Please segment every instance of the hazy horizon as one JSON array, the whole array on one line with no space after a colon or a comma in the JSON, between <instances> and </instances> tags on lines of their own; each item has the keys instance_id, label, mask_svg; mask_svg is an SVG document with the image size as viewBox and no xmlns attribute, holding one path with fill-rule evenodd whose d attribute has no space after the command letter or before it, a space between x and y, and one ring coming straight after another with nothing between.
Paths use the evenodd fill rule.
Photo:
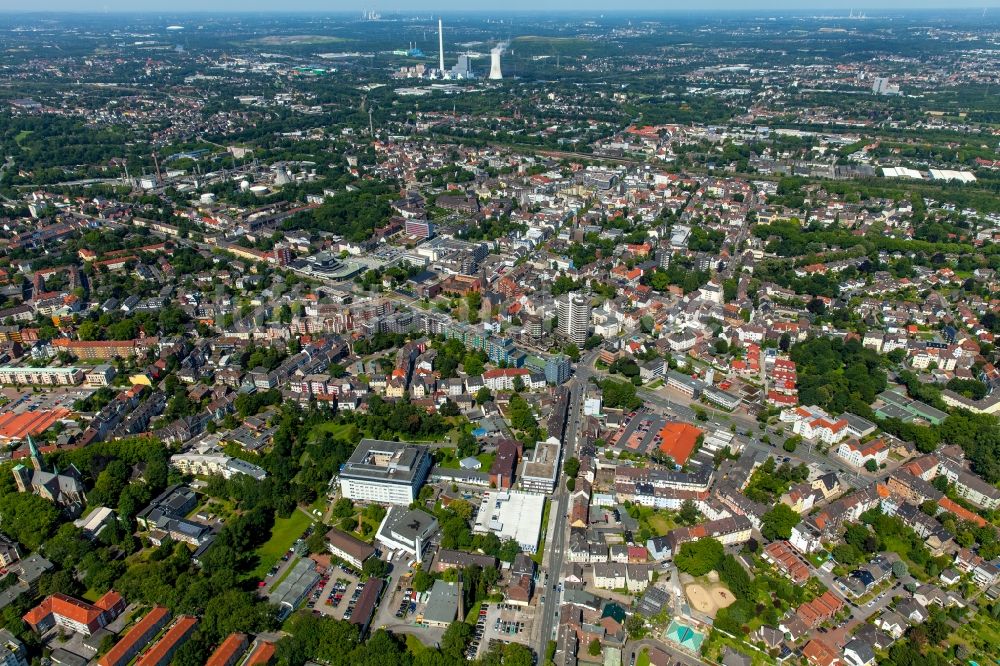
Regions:
<instances>
[{"instance_id":1,"label":"hazy horizon","mask_svg":"<svg viewBox=\"0 0 1000 666\"><path fill-rule=\"evenodd\" d=\"M519 0L509 0L499 6L494 2L450 0L434 0L425 3L356 1L331 3L315 0L292 0L278 4L270 0L175 0L168 2L161 0L37 0L29 6L13 8L0 8L0 14L23 14L56 12L79 13L210 13L215 12L236 13L247 12L290 13L310 12L323 14L358 13L369 10L384 13L448 12L508 14L512 12L548 12L620 14L630 12L695 14L721 11L756 12L793 11L797 13L820 13L830 11L879 11L974 10L1000 7L1000 0L988 0L971 3L949 3L942 0L836 0L808 3L791 0L770 0L753 6L733 0L709 0L694 9L682 6L665 6L662 2L635 0L609 9L603 0L552 0L542 3Z\"/></svg>"}]
</instances>

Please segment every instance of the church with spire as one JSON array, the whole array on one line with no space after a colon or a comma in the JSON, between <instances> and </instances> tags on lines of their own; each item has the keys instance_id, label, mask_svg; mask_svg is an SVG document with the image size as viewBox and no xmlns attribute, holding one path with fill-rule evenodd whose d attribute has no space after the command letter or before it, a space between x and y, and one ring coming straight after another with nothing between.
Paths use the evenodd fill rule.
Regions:
<instances>
[{"instance_id":1,"label":"church with spire","mask_svg":"<svg viewBox=\"0 0 1000 666\"><path fill-rule=\"evenodd\" d=\"M46 470L42 454L29 434L28 441L30 467L24 464L18 464L12 470L19 492L31 492L54 503L71 515L79 515L86 503L86 498L81 475L75 466L71 465L66 471L60 472L56 469Z\"/></svg>"}]
</instances>

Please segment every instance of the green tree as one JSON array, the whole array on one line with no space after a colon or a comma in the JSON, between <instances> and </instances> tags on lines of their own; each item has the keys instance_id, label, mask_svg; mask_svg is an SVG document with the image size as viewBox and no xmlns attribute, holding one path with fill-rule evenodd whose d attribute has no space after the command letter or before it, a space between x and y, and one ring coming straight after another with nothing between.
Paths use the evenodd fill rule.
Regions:
<instances>
[{"instance_id":1,"label":"green tree","mask_svg":"<svg viewBox=\"0 0 1000 666\"><path fill-rule=\"evenodd\" d=\"M468 642L472 635L472 627L464 621L454 621L448 626L441 639L441 649L444 654L454 660L461 661Z\"/></svg>"},{"instance_id":2,"label":"green tree","mask_svg":"<svg viewBox=\"0 0 1000 666\"><path fill-rule=\"evenodd\" d=\"M520 547L516 540L512 538L507 538L502 543L498 554L499 560L506 562L513 562L516 557L521 551Z\"/></svg>"},{"instance_id":3,"label":"green tree","mask_svg":"<svg viewBox=\"0 0 1000 666\"><path fill-rule=\"evenodd\" d=\"M0 497L0 521L6 534L29 550L35 550L52 532L59 520L59 512L52 503L34 494L10 492Z\"/></svg>"},{"instance_id":4,"label":"green tree","mask_svg":"<svg viewBox=\"0 0 1000 666\"><path fill-rule=\"evenodd\" d=\"M724 553L723 545L715 539L709 538L704 538L683 543L678 553L674 554L674 562L678 569L693 576L701 576L716 568L721 560Z\"/></svg>"},{"instance_id":5,"label":"green tree","mask_svg":"<svg viewBox=\"0 0 1000 666\"><path fill-rule=\"evenodd\" d=\"M595 638L589 643L588 648L588 652L591 656L596 657L600 655L602 651L602 648L599 640Z\"/></svg>"},{"instance_id":6,"label":"green tree","mask_svg":"<svg viewBox=\"0 0 1000 666\"><path fill-rule=\"evenodd\" d=\"M793 510L785 504L779 502L774 508L764 514L761 518L761 533L767 540L786 539L790 538L792 529L800 522L800 516Z\"/></svg>"},{"instance_id":7,"label":"green tree","mask_svg":"<svg viewBox=\"0 0 1000 666\"><path fill-rule=\"evenodd\" d=\"M578 476L580 469L580 460L574 456L567 458L564 464L564 471L567 476L574 478Z\"/></svg>"},{"instance_id":8,"label":"green tree","mask_svg":"<svg viewBox=\"0 0 1000 666\"><path fill-rule=\"evenodd\" d=\"M630 638L635 639L639 639L646 635L646 630L645 621L641 614L637 613L633 613L627 617L625 623L625 628Z\"/></svg>"},{"instance_id":9,"label":"green tree","mask_svg":"<svg viewBox=\"0 0 1000 666\"><path fill-rule=\"evenodd\" d=\"M695 503L691 499L686 499L682 504L678 516L678 518L681 523L687 525L693 525L698 521L700 514Z\"/></svg>"},{"instance_id":10,"label":"green tree","mask_svg":"<svg viewBox=\"0 0 1000 666\"><path fill-rule=\"evenodd\" d=\"M386 576L389 572L389 567L388 563L380 559L374 557L370 557L363 564L362 570L365 575L370 578L381 578Z\"/></svg>"},{"instance_id":11,"label":"green tree","mask_svg":"<svg viewBox=\"0 0 1000 666\"><path fill-rule=\"evenodd\" d=\"M434 579L430 574L421 568L415 571L413 576L412 583L414 590L421 593L430 590L433 585Z\"/></svg>"}]
</instances>

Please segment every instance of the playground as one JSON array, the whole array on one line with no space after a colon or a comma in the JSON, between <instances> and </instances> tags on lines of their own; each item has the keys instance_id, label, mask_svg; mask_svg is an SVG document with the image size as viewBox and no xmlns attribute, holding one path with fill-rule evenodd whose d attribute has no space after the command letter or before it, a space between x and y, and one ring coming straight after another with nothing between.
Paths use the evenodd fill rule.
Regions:
<instances>
[{"instance_id":1,"label":"playground","mask_svg":"<svg viewBox=\"0 0 1000 666\"><path fill-rule=\"evenodd\" d=\"M684 587L685 593L692 608L697 611L714 618L719 609L732 605L736 600L733 594L719 581L716 572L712 572L702 581L691 582Z\"/></svg>"}]
</instances>

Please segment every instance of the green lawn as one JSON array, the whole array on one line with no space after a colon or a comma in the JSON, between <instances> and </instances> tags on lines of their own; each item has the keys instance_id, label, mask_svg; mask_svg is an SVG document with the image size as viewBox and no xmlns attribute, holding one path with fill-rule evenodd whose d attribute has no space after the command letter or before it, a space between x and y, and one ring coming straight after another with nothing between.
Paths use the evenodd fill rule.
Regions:
<instances>
[{"instance_id":1,"label":"green lawn","mask_svg":"<svg viewBox=\"0 0 1000 666\"><path fill-rule=\"evenodd\" d=\"M270 538L256 550L259 560L259 564L250 574L251 578L258 579L263 579L267 572L285 553L303 533L312 521L304 512L296 509L289 518L276 518Z\"/></svg>"},{"instance_id":2,"label":"green lawn","mask_svg":"<svg viewBox=\"0 0 1000 666\"><path fill-rule=\"evenodd\" d=\"M360 441L360 434L357 427L353 424L340 424L333 422L327 422L316 425L311 429L310 436L311 439L318 439L319 436L325 433L330 433L334 438L343 439L354 442Z\"/></svg>"},{"instance_id":3,"label":"green lawn","mask_svg":"<svg viewBox=\"0 0 1000 666\"><path fill-rule=\"evenodd\" d=\"M947 641L948 648L962 642L970 649L972 654L971 658L981 664L990 664L991 655L995 656L994 652L996 645L1000 644L1000 622L981 610L979 613L968 615L960 625L957 631L952 634Z\"/></svg>"},{"instance_id":4,"label":"green lawn","mask_svg":"<svg viewBox=\"0 0 1000 666\"><path fill-rule=\"evenodd\" d=\"M650 659L648 649L643 648L636 659L636 666L650 666Z\"/></svg>"},{"instance_id":5,"label":"green lawn","mask_svg":"<svg viewBox=\"0 0 1000 666\"><path fill-rule=\"evenodd\" d=\"M436 449L434 452L434 457L437 465L445 469L459 469L460 467L459 460L456 449Z\"/></svg>"},{"instance_id":6,"label":"green lawn","mask_svg":"<svg viewBox=\"0 0 1000 666\"><path fill-rule=\"evenodd\" d=\"M536 562L536 564L541 565L544 553L544 549L548 523L549 519L550 509L552 505L551 501L546 500L544 504L543 513L540 531L540 538L538 548L535 554L530 558Z\"/></svg>"},{"instance_id":7,"label":"green lawn","mask_svg":"<svg viewBox=\"0 0 1000 666\"><path fill-rule=\"evenodd\" d=\"M483 603L483 601L479 601L471 606L465 618L466 623L474 625L478 617L478 614Z\"/></svg>"},{"instance_id":8,"label":"green lawn","mask_svg":"<svg viewBox=\"0 0 1000 666\"><path fill-rule=\"evenodd\" d=\"M653 536L661 536L678 526L676 519L676 512L664 510L659 510L644 506L638 507L639 513L638 519L640 530L645 529Z\"/></svg>"},{"instance_id":9,"label":"green lawn","mask_svg":"<svg viewBox=\"0 0 1000 666\"><path fill-rule=\"evenodd\" d=\"M411 654L416 655L426 651L428 649L415 635L407 633L408 634L404 634L407 649Z\"/></svg>"}]
</instances>

